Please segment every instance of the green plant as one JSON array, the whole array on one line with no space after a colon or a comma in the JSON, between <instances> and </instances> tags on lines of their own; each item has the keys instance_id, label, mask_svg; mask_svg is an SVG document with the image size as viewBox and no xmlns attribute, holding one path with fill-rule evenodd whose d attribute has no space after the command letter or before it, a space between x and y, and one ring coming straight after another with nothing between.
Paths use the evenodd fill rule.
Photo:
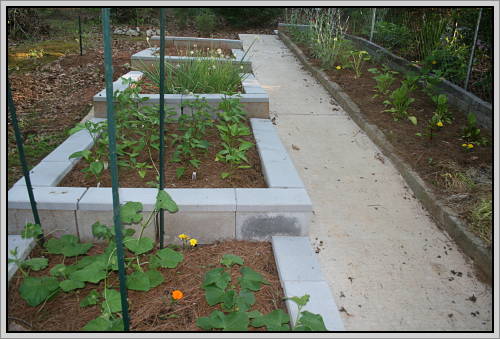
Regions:
<instances>
[{"instance_id":1,"label":"green plant","mask_svg":"<svg viewBox=\"0 0 500 339\"><path fill-rule=\"evenodd\" d=\"M380 21L375 24L374 41L391 50L401 48L407 46L411 43L412 34L406 26L393 23L385 21Z\"/></svg>"},{"instance_id":2,"label":"green plant","mask_svg":"<svg viewBox=\"0 0 500 339\"><path fill-rule=\"evenodd\" d=\"M436 131L443 127L443 123L441 118L442 117L435 113L427 122L426 126L423 133L416 133L417 136L426 136L430 139L433 139L435 132Z\"/></svg>"},{"instance_id":3,"label":"green plant","mask_svg":"<svg viewBox=\"0 0 500 339\"><path fill-rule=\"evenodd\" d=\"M366 51L362 50L363 51L352 51L350 52L349 65L355 72L355 78L359 78L361 75L363 63L370 60L370 57Z\"/></svg>"},{"instance_id":4,"label":"green plant","mask_svg":"<svg viewBox=\"0 0 500 339\"><path fill-rule=\"evenodd\" d=\"M178 119L178 130L184 134L179 134L173 133L169 135L172 137L172 145L176 147L175 152L173 153L171 161L175 163L184 163L183 166L177 167L176 172L176 177L181 178L187 169L186 162L195 168L199 167L200 162L197 158L197 150L206 151L210 145L208 141L204 139L207 128L213 126L213 121L209 112L210 107L206 99L195 98L197 100L184 102L181 106L182 113ZM191 114L185 114L183 110L187 107Z\"/></svg>"},{"instance_id":5,"label":"green plant","mask_svg":"<svg viewBox=\"0 0 500 339\"><path fill-rule=\"evenodd\" d=\"M217 57L209 57L193 58L185 62L177 64L165 63L165 94L213 93L234 92L240 91L241 83L248 75L243 72L244 68L243 61L238 63L228 62ZM145 77L159 87L160 75L158 63L151 66L143 66L138 69L143 72Z\"/></svg>"},{"instance_id":6,"label":"green plant","mask_svg":"<svg viewBox=\"0 0 500 339\"><path fill-rule=\"evenodd\" d=\"M280 16L283 11L283 8L275 7L261 7L257 8L253 7L220 7L211 9L220 16L230 25L237 27L255 27L272 25L276 25L276 19Z\"/></svg>"},{"instance_id":7,"label":"green plant","mask_svg":"<svg viewBox=\"0 0 500 339\"><path fill-rule=\"evenodd\" d=\"M85 174L94 176L99 186L103 172L108 165L106 160L107 149L106 126L106 122L95 122L88 120L83 123L79 123L73 128L69 132L70 135L85 129L89 133L93 140L95 147L95 151L85 150L75 152L70 155L69 158L83 158L86 162L88 166L81 170Z\"/></svg>"},{"instance_id":8,"label":"green plant","mask_svg":"<svg viewBox=\"0 0 500 339\"><path fill-rule=\"evenodd\" d=\"M200 11L200 9L199 8L187 7L182 7L178 8L173 8L172 10L175 20L176 24L182 29L186 28L187 25L191 23L196 16Z\"/></svg>"},{"instance_id":9,"label":"green plant","mask_svg":"<svg viewBox=\"0 0 500 339\"><path fill-rule=\"evenodd\" d=\"M474 113L469 113L467 116L467 125L463 127L462 132L462 139L467 143L475 144L479 146L486 145L488 144L488 139L482 136L481 135L481 130L477 126L477 119Z\"/></svg>"},{"instance_id":10,"label":"green plant","mask_svg":"<svg viewBox=\"0 0 500 339\"><path fill-rule=\"evenodd\" d=\"M217 153L215 160L225 162L230 165L230 171L221 173L221 178L224 179L231 175L235 167L241 169L251 168L243 163L249 163L245 153L254 146L254 144L241 138L252 134L249 128L244 122L246 121L246 114L242 107L238 99L225 97L221 102L218 108L222 111L218 113L219 122L216 126L219 131L219 134L222 141L221 144L223 149Z\"/></svg>"},{"instance_id":11,"label":"green plant","mask_svg":"<svg viewBox=\"0 0 500 339\"><path fill-rule=\"evenodd\" d=\"M391 70L386 66L384 65L381 72L378 68L372 68L368 69L368 72L377 75L372 79L376 80L376 84L375 89L378 93L377 93L372 97L375 98L380 95L384 95L388 94L393 83L395 79L394 75L399 73Z\"/></svg>"},{"instance_id":12,"label":"green plant","mask_svg":"<svg viewBox=\"0 0 500 339\"><path fill-rule=\"evenodd\" d=\"M195 18L196 28L202 33L206 35L210 33L214 32L215 29L217 24L216 16L208 9L207 9L198 14Z\"/></svg>"},{"instance_id":13,"label":"green plant","mask_svg":"<svg viewBox=\"0 0 500 339\"><path fill-rule=\"evenodd\" d=\"M269 284L263 276L249 267L244 265L244 261L241 257L231 254L225 254L219 262L225 267L218 267L206 272L201 288L205 290L205 298L209 306L221 305L221 310L215 310L207 317L199 317L196 322L197 326L204 330L222 329L224 331L247 331L249 326L257 328L264 327L269 331L290 331L290 317L280 309L274 310L265 315L258 311L250 311L256 300L254 292L258 292L264 284ZM306 311L302 311L302 307L309 301L309 295L299 298L295 297L289 298L299 304L299 311L298 320L293 330L300 331L326 331L323 321L321 316ZM237 279L237 283L233 281L229 272L234 265L239 265L241 276Z\"/></svg>"},{"instance_id":14,"label":"green plant","mask_svg":"<svg viewBox=\"0 0 500 339\"><path fill-rule=\"evenodd\" d=\"M408 97L411 91L406 84L403 83L400 87L392 92L390 96L390 100L385 100L383 104L393 106L389 109L383 111L392 113L394 120L397 121L403 119L407 119L415 125L417 124L417 118L414 116L410 116L407 111L410 105L414 102L414 98Z\"/></svg>"},{"instance_id":15,"label":"green plant","mask_svg":"<svg viewBox=\"0 0 500 339\"><path fill-rule=\"evenodd\" d=\"M22 269L28 267L35 271L45 268L48 263L47 259L39 258L21 261L17 257L17 252L13 251L14 258L12 262L19 264L25 277L22 282L19 289L21 297L31 306L37 306L61 291L67 293L85 287L86 283L98 284L103 280L104 286L102 294L93 290L80 301L80 306L85 307L101 303L102 314L85 325L83 329L89 331L123 330L123 325L119 314L121 310L120 292L111 288L108 283L108 276L111 271L118 271L118 265L116 251L116 243L114 229L97 222L92 227L92 234L98 239L104 239L108 244L103 254L85 255L93 245L92 243L80 243L75 235L64 235L59 238L50 238L45 244L45 248L48 253L63 256L62 262L54 266L50 271L50 276L32 277ZM154 248L154 240L144 236L144 230L161 209L174 213L178 211L177 205L165 191L159 191L156 199L155 208L144 222L141 212L143 207L140 202L128 202L121 206L120 217L123 225L132 224L140 224L140 233L137 239L133 237L135 229L123 229L123 244L134 256L125 258L126 267L134 270L128 274L127 285L128 290L147 291L161 284L164 280L163 276L157 269L162 268L175 268L183 259L183 255L169 248L166 248L150 253ZM78 256L79 260L74 265L64 265L65 258ZM37 235L36 229L30 226L25 233L29 235ZM147 261L142 260L147 257ZM147 265L148 269L143 268Z\"/></svg>"},{"instance_id":16,"label":"green plant","mask_svg":"<svg viewBox=\"0 0 500 339\"><path fill-rule=\"evenodd\" d=\"M436 110L434 114L437 115L442 122L447 124L451 124L454 118L452 113L448 109L448 99L447 95L443 94L440 94L432 97L433 102L436 104Z\"/></svg>"}]
</instances>

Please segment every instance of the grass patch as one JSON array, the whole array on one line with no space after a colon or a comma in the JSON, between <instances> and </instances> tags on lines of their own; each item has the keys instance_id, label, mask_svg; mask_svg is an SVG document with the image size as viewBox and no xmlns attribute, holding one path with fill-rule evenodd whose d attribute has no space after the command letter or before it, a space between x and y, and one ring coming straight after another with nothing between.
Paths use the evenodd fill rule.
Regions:
<instances>
[{"instance_id":1,"label":"grass patch","mask_svg":"<svg viewBox=\"0 0 500 339\"><path fill-rule=\"evenodd\" d=\"M492 237L493 211L492 213L492 199L491 198L487 199L483 199L475 204L474 208L470 212L470 226L471 230L483 240L487 245L491 245Z\"/></svg>"}]
</instances>

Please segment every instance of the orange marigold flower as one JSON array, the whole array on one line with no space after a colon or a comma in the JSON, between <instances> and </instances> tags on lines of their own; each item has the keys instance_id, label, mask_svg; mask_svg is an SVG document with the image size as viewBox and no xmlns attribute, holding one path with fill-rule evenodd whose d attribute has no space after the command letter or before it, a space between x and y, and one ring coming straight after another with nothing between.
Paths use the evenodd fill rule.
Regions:
<instances>
[{"instance_id":1,"label":"orange marigold flower","mask_svg":"<svg viewBox=\"0 0 500 339\"><path fill-rule=\"evenodd\" d=\"M175 290L170 294L172 294L172 298L175 300L179 300L179 299L183 298L183 292L179 290Z\"/></svg>"}]
</instances>

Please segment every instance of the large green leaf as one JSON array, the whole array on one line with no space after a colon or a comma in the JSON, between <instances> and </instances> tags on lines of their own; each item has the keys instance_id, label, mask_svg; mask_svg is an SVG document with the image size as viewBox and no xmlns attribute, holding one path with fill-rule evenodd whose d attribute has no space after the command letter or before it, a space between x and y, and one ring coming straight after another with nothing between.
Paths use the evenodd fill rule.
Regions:
<instances>
[{"instance_id":1,"label":"large green leaf","mask_svg":"<svg viewBox=\"0 0 500 339\"><path fill-rule=\"evenodd\" d=\"M120 318L116 319L108 319L101 316L92 320L86 324L83 328L84 331L123 331L124 329L123 319Z\"/></svg>"},{"instance_id":2,"label":"large green leaf","mask_svg":"<svg viewBox=\"0 0 500 339\"><path fill-rule=\"evenodd\" d=\"M61 281L59 285L60 287L64 292L68 292L76 289L83 288L85 285L85 283L77 280L72 280L68 279L68 280Z\"/></svg>"},{"instance_id":3,"label":"large green leaf","mask_svg":"<svg viewBox=\"0 0 500 339\"><path fill-rule=\"evenodd\" d=\"M136 271L131 274L127 276L127 288L132 290L143 291L149 291L150 289L150 283L149 278L147 274L143 272Z\"/></svg>"},{"instance_id":4,"label":"large green leaf","mask_svg":"<svg viewBox=\"0 0 500 339\"><path fill-rule=\"evenodd\" d=\"M98 291L94 289L84 298L80 301L80 305L81 307L85 307L93 305L96 305L98 301L100 296L99 292L96 292Z\"/></svg>"},{"instance_id":5,"label":"large green leaf","mask_svg":"<svg viewBox=\"0 0 500 339\"><path fill-rule=\"evenodd\" d=\"M59 238L52 238L47 241L45 246L48 252L52 254L61 254L67 257L70 257L84 254L94 245L91 243L79 243L77 236L67 234Z\"/></svg>"},{"instance_id":6,"label":"large green leaf","mask_svg":"<svg viewBox=\"0 0 500 339\"><path fill-rule=\"evenodd\" d=\"M103 297L105 298L101 305L103 313L107 313L108 314L112 313L121 312L122 309L121 304L121 298L120 294L121 293L116 290L112 289L107 289L103 291Z\"/></svg>"},{"instance_id":7,"label":"large green leaf","mask_svg":"<svg viewBox=\"0 0 500 339\"><path fill-rule=\"evenodd\" d=\"M159 250L154 254L150 256L150 267L153 268L161 267L164 268L176 268L179 263L184 259L184 255L181 253L173 250L169 248L164 248Z\"/></svg>"},{"instance_id":8,"label":"large green leaf","mask_svg":"<svg viewBox=\"0 0 500 339\"><path fill-rule=\"evenodd\" d=\"M92 233L95 238L100 239L109 239L113 236L112 235L110 228L106 225L102 224L98 221L92 225Z\"/></svg>"},{"instance_id":9,"label":"large green leaf","mask_svg":"<svg viewBox=\"0 0 500 339\"><path fill-rule=\"evenodd\" d=\"M156 206L155 204L156 209L162 209L166 210L171 213L176 213L179 209L176 203L175 202L167 192L163 190L162 190L158 192L156 202Z\"/></svg>"},{"instance_id":10,"label":"large green leaf","mask_svg":"<svg viewBox=\"0 0 500 339\"><path fill-rule=\"evenodd\" d=\"M226 292L222 289L221 289L214 285L209 285L211 286L204 287L205 291L205 296L207 303L211 306L213 306L219 303L224 301L226 296Z\"/></svg>"},{"instance_id":11,"label":"large green leaf","mask_svg":"<svg viewBox=\"0 0 500 339\"><path fill-rule=\"evenodd\" d=\"M214 310L208 317L201 317L197 319L197 326L205 330L218 329L223 329L223 331L247 331L248 329L249 319L247 313L243 312L232 312L227 315L218 310Z\"/></svg>"},{"instance_id":12,"label":"large green leaf","mask_svg":"<svg viewBox=\"0 0 500 339\"><path fill-rule=\"evenodd\" d=\"M238 280L242 289L248 289L254 291L260 290L262 284L270 284L263 277L261 274L246 266L244 266L239 270L242 275Z\"/></svg>"},{"instance_id":13,"label":"large green leaf","mask_svg":"<svg viewBox=\"0 0 500 339\"><path fill-rule=\"evenodd\" d=\"M266 326L267 331L287 331L291 329L288 324L290 320L289 315L284 312L280 309L276 309L265 315L262 315L254 318L251 323L252 327L259 327Z\"/></svg>"},{"instance_id":14,"label":"large green leaf","mask_svg":"<svg viewBox=\"0 0 500 339\"><path fill-rule=\"evenodd\" d=\"M244 264L244 262L242 258L238 256L231 254L225 254L222 258L220 262L223 265L227 267L229 267L235 264L242 265Z\"/></svg>"},{"instance_id":15,"label":"large green leaf","mask_svg":"<svg viewBox=\"0 0 500 339\"><path fill-rule=\"evenodd\" d=\"M26 266L35 271L38 271L47 267L48 265L48 259L46 258L33 258L28 260L27 260L22 263L23 266Z\"/></svg>"},{"instance_id":16,"label":"large green leaf","mask_svg":"<svg viewBox=\"0 0 500 339\"><path fill-rule=\"evenodd\" d=\"M138 255L148 252L153 249L154 245L154 243L152 239L147 237L139 238L141 239L130 237L125 237L124 240L124 244L126 248Z\"/></svg>"},{"instance_id":17,"label":"large green leaf","mask_svg":"<svg viewBox=\"0 0 500 339\"><path fill-rule=\"evenodd\" d=\"M63 264L56 264L50 271L50 275L56 277L62 276L66 276L70 273L68 273L68 268L72 266L67 266Z\"/></svg>"},{"instance_id":18,"label":"large green leaf","mask_svg":"<svg viewBox=\"0 0 500 339\"><path fill-rule=\"evenodd\" d=\"M96 261L80 270L74 272L70 274L70 279L79 281L86 282L97 283L106 277L107 271L103 268L105 267L102 262Z\"/></svg>"},{"instance_id":19,"label":"large green leaf","mask_svg":"<svg viewBox=\"0 0 500 339\"><path fill-rule=\"evenodd\" d=\"M37 306L43 302L57 290L59 289L59 283L57 279L53 277L26 277L21 284L19 291L21 297L31 306Z\"/></svg>"},{"instance_id":20,"label":"large green leaf","mask_svg":"<svg viewBox=\"0 0 500 339\"><path fill-rule=\"evenodd\" d=\"M120 209L120 215L122 223L127 224L133 223L134 224L139 223L142 219L143 215L140 213L142 211L143 207L142 203L138 202L126 202Z\"/></svg>"},{"instance_id":21,"label":"large green leaf","mask_svg":"<svg viewBox=\"0 0 500 339\"><path fill-rule=\"evenodd\" d=\"M311 331L315 332L322 331L328 331L325 326L322 316L318 314L314 314L307 311L302 311L296 325L293 330L296 331Z\"/></svg>"},{"instance_id":22,"label":"large green leaf","mask_svg":"<svg viewBox=\"0 0 500 339\"><path fill-rule=\"evenodd\" d=\"M255 304L256 299L255 298L255 294L250 291L243 289L242 289L238 295L237 294L235 298L236 310L239 311L247 311L251 306Z\"/></svg>"},{"instance_id":23,"label":"large green leaf","mask_svg":"<svg viewBox=\"0 0 500 339\"><path fill-rule=\"evenodd\" d=\"M202 283L202 288L204 288L212 285L217 287L223 290L227 287L228 284L231 280L231 276L226 272L225 272L223 268L216 268L206 272L203 284Z\"/></svg>"},{"instance_id":24,"label":"large green leaf","mask_svg":"<svg viewBox=\"0 0 500 339\"><path fill-rule=\"evenodd\" d=\"M151 270L146 271L146 275L148 276L150 285L150 288L153 288L158 286L165 281L164 276L158 271L153 269L149 269Z\"/></svg>"}]
</instances>

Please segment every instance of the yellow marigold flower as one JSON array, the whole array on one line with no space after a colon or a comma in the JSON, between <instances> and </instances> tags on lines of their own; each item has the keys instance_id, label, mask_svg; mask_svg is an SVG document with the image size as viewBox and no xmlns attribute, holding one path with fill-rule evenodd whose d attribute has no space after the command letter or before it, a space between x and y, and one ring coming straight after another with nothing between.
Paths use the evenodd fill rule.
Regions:
<instances>
[{"instance_id":1,"label":"yellow marigold flower","mask_svg":"<svg viewBox=\"0 0 500 339\"><path fill-rule=\"evenodd\" d=\"M437 125L439 127L443 127L443 124L441 121L437 122L436 126Z\"/></svg>"},{"instance_id":2,"label":"yellow marigold flower","mask_svg":"<svg viewBox=\"0 0 500 339\"><path fill-rule=\"evenodd\" d=\"M467 147L467 144L465 143L461 145L463 146L461 147Z\"/></svg>"},{"instance_id":3,"label":"yellow marigold flower","mask_svg":"<svg viewBox=\"0 0 500 339\"><path fill-rule=\"evenodd\" d=\"M187 235L185 234L181 234L177 236L179 237L178 238L185 240L183 239L187 239L191 238Z\"/></svg>"},{"instance_id":4,"label":"yellow marigold flower","mask_svg":"<svg viewBox=\"0 0 500 339\"><path fill-rule=\"evenodd\" d=\"M467 148L471 149L475 146L473 144L469 143L467 146Z\"/></svg>"},{"instance_id":5,"label":"yellow marigold flower","mask_svg":"<svg viewBox=\"0 0 500 339\"><path fill-rule=\"evenodd\" d=\"M194 247L195 246L196 246L198 242L197 239L193 239L195 238L189 240L190 245Z\"/></svg>"},{"instance_id":6,"label":"yellow marigold flower","mask_svg":"<svg viewBox=\"0 0 500 339\"><path fill-rule=\"evenodd\" d=\"M339 70L342 68L339 64L337 67L336 65L336 69Z\"/></svg>"},{"instance_id":7,"label":"yellow marigold flower","mask_svg":"<svg viewBox=\"0 0 500 339\"><path fill-rule=\"evenodd\" d=\"M433 60L432 63L433 65L437 64L437 61Z\"/></svg>"},{"instance_id":8,"label":"yellow marigold flower","mask_svg":"<svg viewBox=\"0 0 500 339\"><path fill-rule=\"evenodd\" d=\"M173 299L175 300L179 300L180 299L184 297L182 296L184 296L182 291L178 290L173 290L171 294Z\"/></svg>"}]
</instances>

